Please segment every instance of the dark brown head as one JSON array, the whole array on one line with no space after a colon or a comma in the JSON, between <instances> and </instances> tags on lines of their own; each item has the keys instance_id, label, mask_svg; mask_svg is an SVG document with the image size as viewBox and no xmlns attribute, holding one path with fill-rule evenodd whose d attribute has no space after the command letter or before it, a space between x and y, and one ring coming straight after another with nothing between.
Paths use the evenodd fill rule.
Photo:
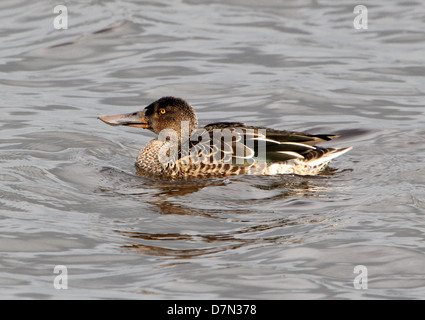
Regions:
<instances>
[{"instance_id":1,"label":"dark brown head","mask_svg":"<svg viewBox=\"0 0 425 320\"><path fill-rule=\"evenodd\" d=\"M148 129L158 134L165 129L174 129L180 137L182 125L189 124L189 133L193 132L198 127L198 121L194 110L187 102L182 99L168 96L169 97L163 97L149 105L142 111L132 113L109 116L100 116L97 118L110 125L123 125Z\"/></svg>"}]
</instances>

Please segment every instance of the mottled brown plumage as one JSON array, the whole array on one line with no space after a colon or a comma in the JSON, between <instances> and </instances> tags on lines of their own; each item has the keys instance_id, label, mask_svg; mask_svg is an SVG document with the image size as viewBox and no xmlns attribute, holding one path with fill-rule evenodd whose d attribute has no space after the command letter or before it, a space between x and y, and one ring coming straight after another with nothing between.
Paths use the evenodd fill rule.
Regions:
<instances>
[{"instance_id":1,"label":"mottled brown plumage","mask_svg":"<svg viewBox=\"0 0 425 320\"><path fill-rule=\"evenodd\" d=\"M163 179L190 179L216 177L245 174L268 175L292 173L290 174L313 175L318 173L334 158L348 151L352 147L340 149L316 147L317 144L334 139L338 135L314 135L302 132L283 131L262 127L246 126L242 123L236 122L219 122L210 124L202 128L197 128L198 122L195 112L189 104L180 98L164 97L146 107L143 111L113 116L100 116L99 119L111 125L122 125L145 128L150 130L157 134L158 138L151 141L140 153L137 159L136 166L140 174Z\"/></svg>"}]
</instances>

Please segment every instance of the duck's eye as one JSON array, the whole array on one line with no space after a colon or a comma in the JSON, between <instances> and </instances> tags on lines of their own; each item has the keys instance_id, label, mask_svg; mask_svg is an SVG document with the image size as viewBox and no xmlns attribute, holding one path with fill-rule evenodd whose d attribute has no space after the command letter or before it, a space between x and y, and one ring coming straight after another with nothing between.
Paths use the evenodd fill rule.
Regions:
<instances>
[{"instance_id":1,"label":"duck's eye","mask_svg":"<svg viewBox=\"0 0 425 320\"><path fill-rule=\"evenodd\" d=\"M160 113L163 114L167 113L166 112L166 110L164 109L160 109Z\"/></svg>"}]
</instances>

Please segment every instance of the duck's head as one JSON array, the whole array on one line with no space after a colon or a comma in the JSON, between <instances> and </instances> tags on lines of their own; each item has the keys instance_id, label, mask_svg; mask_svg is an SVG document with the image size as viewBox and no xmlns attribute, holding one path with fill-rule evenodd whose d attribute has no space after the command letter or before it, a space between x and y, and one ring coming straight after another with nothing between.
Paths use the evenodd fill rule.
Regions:
<instances>
[{"instance_id":1,"label":"duck's head","mask_svg":"<svg viewBox=\"0 0 425 320\"><path fill-rule=\"evenodd\" d=\"M187 125L188 123L190 133L194 131L198 126L198 122L196 114L192 107L187 102L182 99L168 96L169 97L163 97L147 106L144 110L138 112L114 115L108 115L100 116L97 118L110 125L121 125L148 129L158 134L165 129L174 129L179 136L182 129L182 124Z\"/></svg>"}]
</instances>

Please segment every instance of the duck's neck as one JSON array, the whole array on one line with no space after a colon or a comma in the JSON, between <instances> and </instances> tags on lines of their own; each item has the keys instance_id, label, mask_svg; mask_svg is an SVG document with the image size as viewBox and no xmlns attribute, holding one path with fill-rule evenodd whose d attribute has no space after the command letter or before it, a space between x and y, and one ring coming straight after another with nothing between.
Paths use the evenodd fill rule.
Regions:
<instances>
[{"instance_id":1,"label":"duck's neck","mask_svg":"<svg viewBox=\"0 0 425 320\"><path fill-rule=\"evenodd\" d=\"M181 121L181 125L173 129L172 128L161 130L158 135L157 140L162 141L170 141L172 145L177 145L180 147L185 144L189 141L191 136L197 129L197 121L195 127L193 123L186 121Z\"/></svg>"}]
</instances>

